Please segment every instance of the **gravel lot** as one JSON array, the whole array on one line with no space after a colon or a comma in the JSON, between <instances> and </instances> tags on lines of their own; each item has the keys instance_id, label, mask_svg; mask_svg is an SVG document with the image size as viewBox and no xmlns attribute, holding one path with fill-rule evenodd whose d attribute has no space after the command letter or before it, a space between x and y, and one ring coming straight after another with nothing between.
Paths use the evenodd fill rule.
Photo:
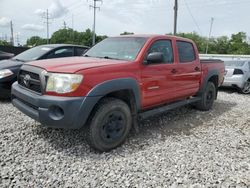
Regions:
<instances>
[{"instance_id":1,"label":"gravel lot","mask_svg":"<svg viewBox=\"0 0 250 188\"><path fill-rule=\"evenodd\" d=\"M83 137L83 131L69 131L44 128L17 110L7 101L0 101L0 187L128 187L235 187L250 187L250 96L243 95L229 91L221 91L212 111L206 112L197 111L189 107L181 108L139 123L141 130L139 134L131 133L126 143L121 147L109 153L98 153L90 149Z\"/></svg>"}]
</instances>

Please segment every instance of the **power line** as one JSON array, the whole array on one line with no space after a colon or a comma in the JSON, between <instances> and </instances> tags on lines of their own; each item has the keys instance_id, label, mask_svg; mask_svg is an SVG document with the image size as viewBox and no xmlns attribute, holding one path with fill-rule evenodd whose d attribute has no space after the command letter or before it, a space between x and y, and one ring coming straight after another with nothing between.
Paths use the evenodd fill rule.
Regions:
<instances>
[{"instance_id":1,"label":"power line","mask_svg":"<svg viewBox=\"0 0 250 188\"><path fill-rule=\"evenodd\" d=\"M93 29L92 34L93 32L92 40L92 44L94 47L95 43L95 37L96 33L95 35L96 20L96 9L100 10L100 6L99 8L96 4L98 3L96 2L102 2L102 0L93 0L93 5L90 5L90 8L93 8L94 12L94 18L93 25Z\"/></svg>"},{"instance_id":2,"label":"power line","mask_svg":"<svg viewBox=\"0 0 250 188\"><path fill-rule=\"evenodd\" d=\"M193 15L190 9L189 5L188 5L186 0L184 0L185 5L188 11L191 16L193 21L198 29L201 35L202 35L202 32L200 28Z\"/></svg>"}]
</instances>

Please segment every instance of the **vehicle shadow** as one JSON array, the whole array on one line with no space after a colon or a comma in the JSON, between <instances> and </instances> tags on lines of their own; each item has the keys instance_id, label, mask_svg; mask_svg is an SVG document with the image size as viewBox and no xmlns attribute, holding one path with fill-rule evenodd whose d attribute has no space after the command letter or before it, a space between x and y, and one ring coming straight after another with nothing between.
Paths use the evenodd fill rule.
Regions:
<instances>
[{"instance_id":1,"label":"vehicle shadow","mask_svg":"<svg viewBox=\"0 0 250 188\"><path fill-rule=\"evenodd\" d=\"M124 145L108 153L103 154L106 155L115 154L123 156L125 152L125 154L133 152L137 152L141 150L145 150L150 144L150 140L154 139L161 141L172 135L192 135L192 129L196 128L200 126L208 126L207 122L212 122L212 120L217 118L224 113L225 113L234 107L237 103L222 101L215 101L215 103L212 111L203 112L196 110L190 106L179 108L168 112L164 114L153 117L139 122L140 133L136 133L132 131ZM41 138L57 151L61 152L65 155L83 158L91 160L98 158L100 154L89 147L86 141L85 136L85 129L77 130L67 130L46 128L39 126L33 130L36 135ZM212 123L209 125L213 125Z\"/></svg>"},{"instance_id":2,"label":"vehicle shadow","mask_svg":"<svg viewBox=\"0 0 250 188\"><path fill-rule=\"evenodd\" d=\"M235 93L239 93L237 89L238 88L221 87L219 88L219 92L225 92L230 94Z\"/></svg>"},{"instance_id":3,"label":"vehicle shadow","mask_svg":"<svg viewBox=\"0 0 250 188\"><path fill-rule=\"evenodd\" d=\"M147 133L149 133L153 131L156 131L161 130L161 134L167 136L173 134L177 134L181 133L183 134L190 135L193 128L199 127L200 126L204 126L207 122L211 122L234 107L237 103L221 101L216 101L214 105L212 110L208 111L200 111L195 109L191 106L188 106L180 108L173 110L161 115L153 117L147 120L142 121L140 125L141 134L140 135L144 137L148 135ZM147 128L144 127L149 127Z\"/></svg>"},{"instance_id":4,"label":"vehicle shadow","mask_svg":"<svg viewBox=\"0 0 250 188\"><path fill-rule=\"evenodd\" d=\"M11 103L11 99L0 99L0 106L2 104Z\"/></svg>"}]
</instances>

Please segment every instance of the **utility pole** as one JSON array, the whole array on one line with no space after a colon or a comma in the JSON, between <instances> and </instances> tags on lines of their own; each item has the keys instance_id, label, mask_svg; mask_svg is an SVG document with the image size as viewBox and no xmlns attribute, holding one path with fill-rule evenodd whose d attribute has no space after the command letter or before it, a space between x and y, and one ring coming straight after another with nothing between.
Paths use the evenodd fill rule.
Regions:
<instances>
[{"instance_id":1,"label":"utility pole","mask_svg":"<svg viewBox=\"0 0 250 188\"><path fill-rule=\"evenodd\" d=\"M74 14L72 14L72 36L74 42Z\"/></svg>"},{"instance_id":2,"label":"utility pole","mask_svg":"<svg viewBox=\"0 0 250 188\"><path fill-rule=\"evenodd\" d=\"M8 39L8 38L7 34L5 34L4 39L6 42Z\"/></svg>"},{"instance_id":3,"label":"utility pole","mask_svg":"<svg viewBox=\"0 0 250 188\"><path fill-rule=\"evenodd\" d=\"M177 33L177 23L178 9L178 0L175 0L174 11L174 35L178 34Z\"/></svg>"},{"instance_id":4,"label":"utility pole","mask_svg":"<svg viewBox=\"0 0 250 188\"><path fill-rule=\"evenodd\" d=\"M10 23L11 35L10 42L13 47L14 45L14 37L13 28L13 24L11 20Z\"/></svg>"},{"instance_id":5,"label":"utility pole","mask_svg":"<svg viewBox=\"0 0 250 188\"><path fill-rule=\"evenodd\" d=\"M102 2L102 0L93 0L93 5L89 5L91 6L89 7L94 9L94 17L93 26L92 35L93 33L92 40L92 44L94 47L95 43L95 37L96 33L95 35L96 20L96 9L100 10L100 6L99 8L96 4L98 3L96 2Z\"/></svg>"},{"instance_id":6,"label":"utility pole","mask_svg":"<svg viewBox=\"0 0 250 188\"><path fill-rule=\"evenodd\" d=\"M72 30L74 30L74 14L72 14Z\"/></svg>"},{"instance_id":7,"label":"utility pole","mask_svg":"<svg viewBox=\"0 0 250 188\"><path fill-rule=\"evenodd\" d=\"M211 21L211 22L209 34L206 47L206 53L205 51L206 55L208 53L208 49L211 36L212 30L214 19L212 16Z\"/></svg>"},{"instance_id":8,"label":"utility pole","mask_svg":"<svg viewBox=\"0 0 250 188\"><path fill-rule=\"evenodd\" d=\"M47 21L45 21L47 28L47 44L49 44L49 26L50 22L48 21L52 18L51 17L49 13L49 10L47 9L45 13L44 11L44 15L41 17L43 18Z\"/></svg>"},{"instance_id":9,"label":"utility pole","mask_svg":"<svg viewBox=\"0 0 250 188\"><path fill-rule=\"evenodd\" d=\"M67 29L67 25L65 21L63 23L63 29Z\"/></svg>"},{"instance_id":10,"label":"utility pole","mask_svg":"<svg viewBox=\"0 0 250 188\"><path fill-rule=\"evenodd\" d=\"M20 42L19 33L16 33L16 40L17 46L20 46Z\"/></svg>"}]
</instances>

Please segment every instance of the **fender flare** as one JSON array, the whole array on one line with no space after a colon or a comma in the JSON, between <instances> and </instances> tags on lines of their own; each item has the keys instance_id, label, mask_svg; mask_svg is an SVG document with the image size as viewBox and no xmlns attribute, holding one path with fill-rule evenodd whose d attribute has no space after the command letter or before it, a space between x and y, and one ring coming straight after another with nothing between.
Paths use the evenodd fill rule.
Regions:
<instances>
[{"instance_id":1,"label":"fender flare","mask_svg":"<svg viewBox=\"0 0 250 188\"><path fill-rule=\"evenodd\" d=\"M217 70L210 70L204 79L203 83L200 88L198 92L197 91L197 95L201 95L205 90L208 82L210 78L212 78L214 76L218 76L219 78L219 71ZM218 88L215 89L218 91Z\"/></svg>"},{"instance_id":2,"label":"fender flare","mask_svg":"<svg viewBox=\"0 0 250 188\"><path fill-rule=\"evenodd\" d=\"M140 91L138 83L135 79L131 78L119 78L121 79L117 79L106 81L95 86L87 95L87 97L91 97L104 96L110 93L122 90L130 90L133 92L135 99L137 109L140 109L141 103Z\"/></svg>"},{"instance_id":3,"label":"fender flare","mask_svg":"<svg viewBox=\"0 0 250 188\"><path fill-rule=\"evenodd\" d=\"M141 102L140 91L138 83L135 79L131 78L121 78L119 79L109 80L101 83L97 85L93 88L91 89L82 102L81 106L80 107L78 115L75 121L77 129L85 125L91 113L95 106L102 97L110 93L123 90L131 90L134 94L137 111L139 111L141 107Z\"/></svg>"}]
</instances>

